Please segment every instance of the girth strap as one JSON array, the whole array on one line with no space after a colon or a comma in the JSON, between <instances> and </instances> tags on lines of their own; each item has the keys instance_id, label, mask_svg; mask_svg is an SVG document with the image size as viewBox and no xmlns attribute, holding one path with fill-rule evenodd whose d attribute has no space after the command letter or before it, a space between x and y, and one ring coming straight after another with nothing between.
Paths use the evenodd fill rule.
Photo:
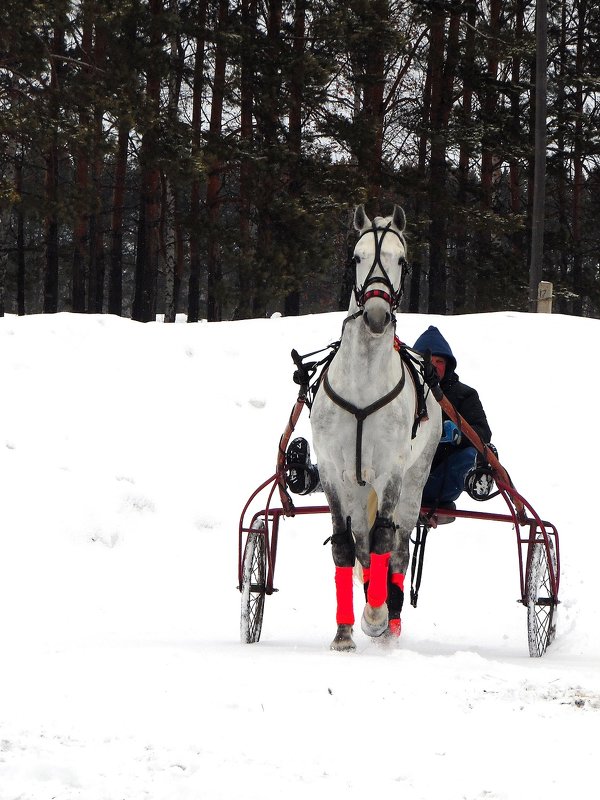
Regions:
<instances>
[{"instance_id":1,"label":"girth strap","mask_svg":"<svg viewBox=\"0 0 600 800\"><path fill-rule=\"evenodd\" d=\"M326 393L334 403L355 416L357 423L356 450L356 478L359 485L363 486L367 483L361 479L362 468L362 439L363 423L366 418L386 405L398 396L404 386L405 380L405 375L404 362L401 360L402 370L402 374L400 380L392 390L375 402L362 409L357 407L340 396L331 386L327 372L324 377L323 384Z\"/></svg>"}]
</instances>

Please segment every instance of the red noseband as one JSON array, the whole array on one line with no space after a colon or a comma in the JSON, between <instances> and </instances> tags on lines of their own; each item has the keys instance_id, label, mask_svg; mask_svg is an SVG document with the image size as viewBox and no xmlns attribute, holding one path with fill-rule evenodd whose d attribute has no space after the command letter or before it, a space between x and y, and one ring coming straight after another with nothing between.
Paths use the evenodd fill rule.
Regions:
<instances>
[{"instance_id":1,"label":"red noseband","mask_svg":"<svg viewBox=\"0 0 600 800\"><path fill-rule=\"evenodd\" d=\"M361 299L363 306L371 297L379 297L383 299L391 306L393 305L393 300L389 293L379 289L373 289L365 292Z\"/></svg>"}]
</instances>

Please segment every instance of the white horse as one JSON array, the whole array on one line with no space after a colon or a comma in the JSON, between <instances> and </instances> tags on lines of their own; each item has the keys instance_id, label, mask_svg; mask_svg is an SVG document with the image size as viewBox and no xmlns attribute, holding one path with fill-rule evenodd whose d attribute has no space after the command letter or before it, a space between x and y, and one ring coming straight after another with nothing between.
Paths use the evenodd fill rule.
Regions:
<instances>
[{"instance_id":1,"label":"white horse","mask_svg":"<svg viewBox=\"0 0 600 800\"><path fill-rule=\"evenodd\" d=\"M399 615L409 557L409 538L419 516L422 492L441 433L441 409L433 397L426 395L427 418L415 426L417 400L414 382L395 347L395 311L399 303L406 264L405 217L403 210L395 205L392 217L369 219L361 205L355 210L354 227L361 233L353 254L356 265L355 285L338 351L330 364L314 400L311 417L313 444L317 457L320 477L331 511L333 527L332 549L335 571L338 628L330 649L342 651L354 650L353 571L356 560L361 564L367 600L361 622L362 630L370 636L399 634ZM374 505L377 514L369 513L368 505ZM398 621L392 628L391 617Z\"/></svg>"}]
</instances>

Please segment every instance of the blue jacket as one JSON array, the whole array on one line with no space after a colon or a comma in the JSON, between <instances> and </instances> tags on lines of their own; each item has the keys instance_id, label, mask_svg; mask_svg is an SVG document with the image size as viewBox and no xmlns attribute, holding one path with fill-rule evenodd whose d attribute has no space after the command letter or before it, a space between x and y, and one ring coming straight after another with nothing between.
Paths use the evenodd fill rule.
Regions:
<instances>
[{"instance_id":1,"label":"blue jacket","mask_svg":"<svg viewBox=\"0 0 600 800\"><path fill-rule=\"evenodd\" d=\"M474 429L485 443L490 443L492 434L487 419L486 415L476 390L460 381L455 371L457 364L456 359L447 341L435 326L430 326L415 342L414 349L421 353L429 349L432 355L436 355L446 358L447 362L445 374L440 383L443 392L459 413ZM439 444L434 460L434 467L456 450L455 445ZM464 435L459 448L472 446L468 438Z\"/></svg>"}]
</instances>

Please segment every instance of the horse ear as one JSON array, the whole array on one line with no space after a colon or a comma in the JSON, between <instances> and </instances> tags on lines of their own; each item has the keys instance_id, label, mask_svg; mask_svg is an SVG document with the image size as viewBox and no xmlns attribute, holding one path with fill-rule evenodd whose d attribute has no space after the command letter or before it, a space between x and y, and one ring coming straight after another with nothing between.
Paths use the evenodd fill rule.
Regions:
<instances>
[{"instance_id":1,"label":"horse ear","mask_svg":"<svg viewBox=\"0 0 600 800\"><path fill-rule=\"evenodd\" d=\"M393 219L393 224L398 230L401 234L403 232L406 226L406 219L404 210L399 206L394 204Z\"/></svg>"},{"instance_id":2,"label":"horse ear","mask_svg":"<svg viewBox=\"0 0 600 800\"><path fill-rule=\"evenodd\" d=\"M355 229L361 232L368 228L372 225L371 221L366 214L364 207L361 203L355 210L354 217L354 225Z\"/></svg>"}]
</instances>

